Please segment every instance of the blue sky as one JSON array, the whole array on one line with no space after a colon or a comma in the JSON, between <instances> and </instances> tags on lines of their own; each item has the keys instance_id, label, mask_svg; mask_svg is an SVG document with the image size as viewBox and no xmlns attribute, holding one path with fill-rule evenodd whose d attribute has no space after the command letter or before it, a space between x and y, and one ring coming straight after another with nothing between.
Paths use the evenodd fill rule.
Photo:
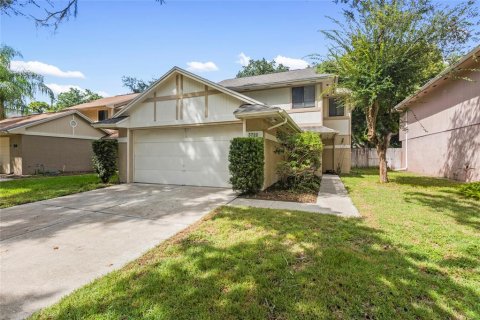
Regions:
<instances>
[{"instance_id":1,"label":"blue sky","mask_svg":"<svg viewBox=\"0 0 480 320\"><path fill-rule=\"evenodd\" d=\"M152 0L130 1L102 1L80 0L78 16L62 24L55 33L53 29L37 28L33 21L20 16L1 16L1 42L15 48L23 54L23 61L16 64L33 66L44 73L46 82L58 91L69 86L77 86L110 95L125 93L127 89L122 87L121 76L128 75L148 80L160 76L175 65L187 69L192 62L200 62L190 66L192 71L214 81L234 77L240 68L239 57L241 53L256 60L263 57L269 60L276 58L294 66L302 66L302 61L290 60L284 58L308 60L308 54L326 54L325 40L319 30L331 28L332 24L325 16L340 17L340 7L331 1L185 1L167 0L166 4L161 5Z\"/></svg>"}]
</instances>

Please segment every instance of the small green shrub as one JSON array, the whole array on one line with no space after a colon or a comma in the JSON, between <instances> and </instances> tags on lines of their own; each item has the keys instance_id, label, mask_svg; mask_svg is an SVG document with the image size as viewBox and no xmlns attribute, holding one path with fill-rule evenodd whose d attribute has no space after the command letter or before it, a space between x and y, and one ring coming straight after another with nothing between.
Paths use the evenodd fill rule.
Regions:
<instances>
[{"instance_id":1,"label":"small green shrub","mask_svg":"<svg viewBox=\"0 0 480 320\"><path fill-rule=\"evenodd\" d=\"M103 183L107 183L112 176L114 176L117 170L118 143L117 140L103 139L105 140L99 140L93 141L92 146L94 155L93 158L93 166L96 173Z\"/></svg>"},{"instance_id":2,"label":"small green shrub","mask_svg":"<svg viewBox=\"0 0 480 320\"><path fill-rule=\"evenodd\" d=\"M479 200L480 200L480 182L474 182L472 183L463 184L459 190L461 194L465 197L469 198L473 198Z\"/></svg>"},{"instance_id":3,"label":"small green shrub","mask_svg":"<svg viewBox=\"0 0 480 320\"><path fill-rule=\"evenodd\" d=\"M256 193L261 190L264 178L264 148L263 139L259 138L254 138L241 137L237 138L234 138L231 142L229 154L229 169L231 176L230 183L232 184L232 188L243 193L251 194Z\"/></svg>"},{"instance_id":4,"label":"small green shrub","mask_svg":"<svg viewBox=\"0 0 480 320\"><path fill-rule=\"evenodd\" d=\"M293 134L289 134L280 132L277 136L280 145L275 152L282 154L284 158L277 166L277 172L279 176L281 185L287 189L297 189L303 185L303 187L318 180L315 174L321 165L321 160L323 145L319 134L312 132L304 132Z\"/></svg>"}]
</instances>

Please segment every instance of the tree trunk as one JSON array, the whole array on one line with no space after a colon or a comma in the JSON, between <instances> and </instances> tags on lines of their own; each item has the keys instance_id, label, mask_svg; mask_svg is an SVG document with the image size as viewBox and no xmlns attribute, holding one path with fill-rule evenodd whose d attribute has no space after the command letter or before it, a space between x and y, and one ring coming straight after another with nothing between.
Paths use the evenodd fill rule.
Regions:
<instances>
[{"instance_id":1,"label":"tree trunk","mask_svg":"<svg viewBox=\"0 0 480 320\"><path fill-rule=\"evenodd\" d=\"M4 102L3 100L0 100L0 120L2 120L6 118L6 113L5 109Z\"/></svg>"},{"instance_id":2,"label":"tree trunk","mask_svg":"<svg viewBox=\"0 0 480 320\"><path fill-rule=\"evenodd\" d=\"M382 141L379 141L379 142L376 147L377 154L379 159L379 173L380 183L385 183L389 182L388 178L387 167L387 161L386 156L390 141L391 137L391 133L388 133L382 137Z\"/></svg>"}]
</instances>

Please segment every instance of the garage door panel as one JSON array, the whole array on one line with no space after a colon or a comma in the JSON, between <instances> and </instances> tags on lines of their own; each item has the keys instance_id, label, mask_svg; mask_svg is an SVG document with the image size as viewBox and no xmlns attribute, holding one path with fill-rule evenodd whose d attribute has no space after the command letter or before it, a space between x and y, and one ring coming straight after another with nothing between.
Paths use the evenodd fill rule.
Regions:
<instances>
[{"instance_id":1,"label":"garage door panel","mask_svg":"<svg viewBox=\"0 0 480 320\"><path fill-rule=\"evenodd\" d=\"M134 132L134 181L138 182L206 186L229 187L228 154L231 139L242 135L242 125L229 125L227 126L210 126L182 129L161 129L139 130Z\"/></svg>"}]
</instances>

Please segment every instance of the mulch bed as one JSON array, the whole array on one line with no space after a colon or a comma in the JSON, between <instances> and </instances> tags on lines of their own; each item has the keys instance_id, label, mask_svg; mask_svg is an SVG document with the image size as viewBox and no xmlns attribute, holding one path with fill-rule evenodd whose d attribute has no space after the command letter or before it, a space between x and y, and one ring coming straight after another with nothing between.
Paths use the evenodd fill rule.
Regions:
<instances>
[{"instance_id":1,"label":"mulch bed","mask_svg":"<svg viewBox=\"0 0 480 320\"><path fill-rule=\"evenodd\" d=\"M319 190L313 190L309 192L305 192L289 190L279 189L277 185L274 185L254 195L242 195L243 198L257 199L262 200L285 201L293 202L306 203L316 203L317 197Z\"/></svg>"}]
</instances>

